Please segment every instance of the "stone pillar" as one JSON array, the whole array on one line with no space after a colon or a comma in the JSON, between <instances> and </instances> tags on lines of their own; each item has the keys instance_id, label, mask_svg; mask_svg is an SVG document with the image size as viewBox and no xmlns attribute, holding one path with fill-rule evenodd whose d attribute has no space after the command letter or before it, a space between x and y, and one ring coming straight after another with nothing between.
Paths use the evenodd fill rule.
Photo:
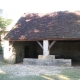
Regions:
<instances>
[{"instance_id":1,"label":"stone pillar","mask_svg":"<svg viewBox=\"0 0 80 80\"><path fill-rule=\"evenodd\" d=\"M43 40L43 56L46 56L46 58L49 54L49 48L48 50L49 45L49 41L47 40Z\"/></svg>"},{"instance_id":2,"label":"stone pillar","mask_svg":"<svg viewBox=\"0 0 80 80\"><path fill-rule=\"evenodd\" d=\"M13 51L12 53L13 47L12 42L10 45L9 41L4 41L4 52L2 53L4 53L3 57L5 62L12 63L12 64L16 62L16 55L15 55Z\"/></svg>"}]
</instances>

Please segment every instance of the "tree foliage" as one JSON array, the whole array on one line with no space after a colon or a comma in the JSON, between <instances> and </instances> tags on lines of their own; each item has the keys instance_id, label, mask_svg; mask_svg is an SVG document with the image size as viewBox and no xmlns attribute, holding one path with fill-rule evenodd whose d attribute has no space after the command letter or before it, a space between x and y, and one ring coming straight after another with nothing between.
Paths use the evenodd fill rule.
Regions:
<instances>
[{"instance_id":1,"label":"tree foliage","mask_svg":"<svg viewBox=\"0 0 80 80\"><path fill-rule=\"evenodd\" d=\"M5 29L12 21L11 19L6 19L2 17L0 17L0 32L4 31Z\"/></svg>"},{"instance_id":2,"label":"tree foliage","mask_svg":"<svg viewBox=\"0 0 80 80\"><path fill-rule=\"evenodd\" d=\"M11 25L12 19L7 19L1 16L2 13L3 15L3 11L4 10L0 9L0 32L1 34L10 23Z\"/></svg>"}]
</instances>

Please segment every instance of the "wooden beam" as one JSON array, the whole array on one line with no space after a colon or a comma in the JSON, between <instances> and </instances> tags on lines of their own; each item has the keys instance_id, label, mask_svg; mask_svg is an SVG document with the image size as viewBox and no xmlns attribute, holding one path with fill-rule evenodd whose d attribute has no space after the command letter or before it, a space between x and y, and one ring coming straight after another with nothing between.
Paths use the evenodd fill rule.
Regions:
<instances>
[{"instance_id":1,"label":"wooden beam","mask_svg":"<svg viewBox=\"0 0 80 80\"><path fill-rule=\"evenodd\" d=\"M38 41L37 42L40 46L43 50L43 45Z\"/></svg>"},{"instance_id":2,"label":"wooden beam","mask_svg":"<svg viewBox=\"0 0 80 80\"><path fill-rule=\"evenodd\" d=\"M52 46L53 46L56 41L53 41L49 46L48 50L49 49L50 50Z\"/></svg>"},{"instance_id":3,"label":"wooden beam","mask_svg":"<svg viewBox=\"0 0 80 80\"><path fill-rule=\"evenodd\" d=\"M80 40L80 38L50 38L52 39L48 39L46 40L53 41L51 40L60 41L73 41ZM17 39L19 40L13 39L15 40L10 39L6 39L4 40L11 41L41 41L46 39L43 38L41 39L24 39L26 40L22 39L24 40Z\"/></svg>"}]
</instances>

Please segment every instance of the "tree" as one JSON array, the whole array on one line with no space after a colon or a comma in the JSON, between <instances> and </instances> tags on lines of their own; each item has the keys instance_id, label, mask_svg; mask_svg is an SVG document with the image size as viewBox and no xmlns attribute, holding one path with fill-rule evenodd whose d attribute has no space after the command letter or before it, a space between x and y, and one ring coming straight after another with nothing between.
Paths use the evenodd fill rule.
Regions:
<instances>
[{"instance_id":1,"label":"tree","mask_svg":"<svg viewBox=\"0 0 80 80\"><path fill-rule=\"evenodd\" d=\"M12 21L11 19L6 19L2 17L0 17L0 32L2 33L5 29Z\"/></svg>"},{"instance_id":2,"label":"tree","mask_svg":"<svg viewBox=\"0 0 80 80\"><path fill-rule=\"evenodd\" d=\"M3 17L1 15L3 12L2 8L1 10L0 8L0 33L2 33L9 24L11 24L12 20L13 19L6 19ZM2 34L0 34L0 35L1 35Z\"/></svg>"}]
</instances>

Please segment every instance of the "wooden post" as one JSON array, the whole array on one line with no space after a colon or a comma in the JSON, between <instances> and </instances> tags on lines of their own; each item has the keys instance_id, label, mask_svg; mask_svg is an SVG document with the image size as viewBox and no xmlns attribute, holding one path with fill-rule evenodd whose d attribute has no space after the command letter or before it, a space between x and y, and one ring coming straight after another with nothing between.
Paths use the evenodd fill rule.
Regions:
<instances>
[{"instance_id":1,"label":"wooden post","mask_svg":"<svg viewBox=\"0 0 80 80\"><path fill-rule=\"evenodd\" d=\"M37 42L40 46L43 50L43 45L38 41Z\"/></svg>"},{"instance_id":2,"label":"wooden post","mask_svg":"<svg viewBox=\"0 0 80 80\"><path fill-rule=\"evenodd\" d=\"M43 46L38 40L37 42L43 50L43 55L39 55L38 58L39 59L45 59L50 53L50 49L54 44L56 41L53 41L49 46L49 41L47 40L43 40Z\"/></svg>"},{"instance_id":3,"label":"wooden post","mask_svg":"<svg viewBox=\"0 0 80 80\"><path fill-rule=\"evenodd\" d=\"M54 45L56 41L53 41L49 46L49 51L53 45Z\"/></svg>"}]
</instances>

